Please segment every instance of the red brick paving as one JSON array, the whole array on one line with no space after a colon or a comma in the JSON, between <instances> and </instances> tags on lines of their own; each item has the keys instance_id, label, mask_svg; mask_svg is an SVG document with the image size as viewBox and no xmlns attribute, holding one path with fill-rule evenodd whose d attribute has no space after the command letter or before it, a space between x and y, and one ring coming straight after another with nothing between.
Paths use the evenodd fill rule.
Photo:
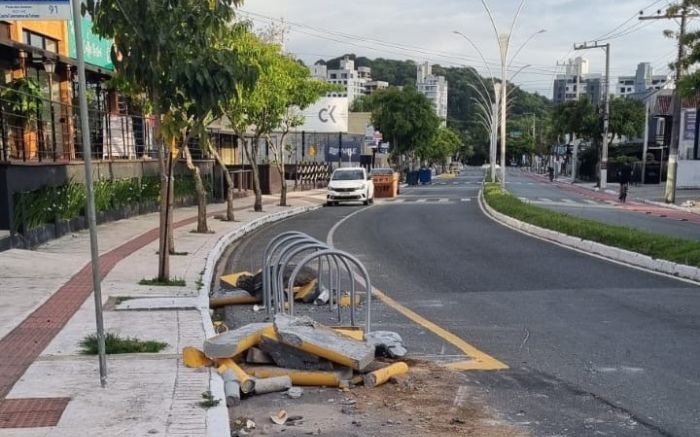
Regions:
<instances>
[{"instance_id":1,"label":"red brick paving","mask_svg":"<svg viewBox=\"0 0 700 437\"><path fill-rule=\"evenodd\" d=\"M0 356L0 428L55 426L59 419L69 400L65 398L51 399L4 399L18 380L93 292L91 265L88 263L54 294L0 341L0 350L5 351ZM99 262L102 279L122 260L143 247L158 239L159 231L155 228L100 256ZM174 223L174 229L196 222L197 218L193 217ZM239 211L249 207L235 209Z\"/></svg>"},{"instance_id":2,"label":"red brick paving","mask_svg":"<svg viewBox=\"0 0 700 437\"><path fill-rule=\"evenodd\" d=\"M25 399L8 399L0 400L0 429L5 428L25 428L48 427L56 426L71 398L27 398Z\"/></svg>"}]
</instances>

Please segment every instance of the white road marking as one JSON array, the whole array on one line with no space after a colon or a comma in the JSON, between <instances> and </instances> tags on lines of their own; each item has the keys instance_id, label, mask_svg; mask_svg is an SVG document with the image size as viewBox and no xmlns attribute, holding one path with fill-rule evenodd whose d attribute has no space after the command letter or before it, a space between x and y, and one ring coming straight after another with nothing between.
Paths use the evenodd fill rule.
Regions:
<instances>
[{"instance_id":1,"label":"white road marking","mask_svg":"<svg viewBox=\"0 0 700 437\"><path fill-rule=\"evenodd\" d=\"M470 198L465 198L461 199L461 202L471 202L472 199Z\"/></svg>"}]
</instances>

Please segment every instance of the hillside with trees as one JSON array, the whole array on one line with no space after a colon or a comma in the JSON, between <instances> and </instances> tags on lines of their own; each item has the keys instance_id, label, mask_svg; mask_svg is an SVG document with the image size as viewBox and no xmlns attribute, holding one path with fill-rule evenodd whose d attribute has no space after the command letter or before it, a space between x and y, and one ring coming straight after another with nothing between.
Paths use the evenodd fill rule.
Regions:
<instances>
[{"instance_id":1,"label":"hillside with trees","mask_svg":"<svg viewBox=\"0 0 700 437\"><path fill-rule=\"evenodd\" d=\"M491 79L483 77L472 67L447 67L433 65L433 74L445 76L449 84L448 107L448 127L460 133L466 144L473 147L472 162L476 164L484 162L488 155L488 134L480 121L476 101L480 98L474 87L482 91L484 83L489 89L489 94L493 97ZM534 146L529 129L526 136L520 137L524 124L532 125L532 114L535 114L539 125L545 128L552 106L550 100L543 96L525 91L516 87L511 94L511 108L509 114L509 132L516 130L521 141L516 142L519 146L509 150L518 153L532 149ZM347 55L324 61L330 70L339 68L340 60L347 56L355 60L356 67L371 67L373 79L389 82L392 86L416 86L416 62L409 60L402 61L382 58L372 59L352 54ZM368 109L366 103L362 98L355 102L353 110L362 111ZM546 129L542 129L537 132L537 144L541 145L545 143Z\"/></svg>"}]
</instances>

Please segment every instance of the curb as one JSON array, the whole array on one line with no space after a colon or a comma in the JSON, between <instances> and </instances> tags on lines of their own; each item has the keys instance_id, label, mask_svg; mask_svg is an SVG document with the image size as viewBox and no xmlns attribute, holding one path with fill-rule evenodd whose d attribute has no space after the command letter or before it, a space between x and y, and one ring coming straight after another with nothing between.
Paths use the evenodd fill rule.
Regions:
<instances>
[{"instance_id":1,"label":"curb","mask_svg":"<svg viewBox=\"0 0 700 437\"><path fill-rule=\"evenodd\" d=\"M213 337L215 333L209 310L209 296L217 262L230 244L264 225L276 222L298 215L320 209L321 205L315 206L299 207L268 215L250 222L241 227L222 236L207 256L204 272L202 278L203 286L197 298L197 308L201 315L206 338ZM231 435L228 411L224 402L217 406L209 409L207 413L207 437L217 437ZM223 380L214 371L210 370L210 389L215 399L225 399Z\"/></svg>"},{"instance_id":2,"label":"curb","mask_svg":"<svg viewBox=\"0 0 700 437\"><path fill-rule=\"evenodd\" d=\"M669 204L661 202L653 201L645 199L638 198L634 199L642 203L643 203L655 206L667 208L685 212L693 214L697 214L700 215L700 213L688 208L673 204Z\"/></svg>"},{"instance_id":3,"label":"curb","mask_svg":"<svg viewBox=\"0 0 700 437\"><path fill-rule=\"evenodd\" d=\"M493 220L505 226L525 234L560 245L567 248L643 270L700 283L700 268L680 264L668 261L655 259L651 257L634 252L609 246L599 243L579 238L526 223L503 214L490 207L483 197L483 188L479 194L479 204L482 211Z\"/></svg>"}]
</instances>

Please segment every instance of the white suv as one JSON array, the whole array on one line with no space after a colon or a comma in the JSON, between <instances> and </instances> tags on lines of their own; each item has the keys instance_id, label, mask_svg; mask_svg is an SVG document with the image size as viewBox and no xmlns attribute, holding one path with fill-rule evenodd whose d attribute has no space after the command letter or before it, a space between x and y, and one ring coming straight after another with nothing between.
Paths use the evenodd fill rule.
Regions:
<instances>
[{"instance_id":1,"label":"white suv","mask_svg":"<svg viewBox=\"0 0 700 437\"><path fill-rule=\"evenodd\" d=\"M362 202L365 206L374 202L374 185L372 180L364 168L339 168L334 171L328 186L327 199L327 205L330 206L336 205L342 202Z\"/></svg>"}]
</instances>

